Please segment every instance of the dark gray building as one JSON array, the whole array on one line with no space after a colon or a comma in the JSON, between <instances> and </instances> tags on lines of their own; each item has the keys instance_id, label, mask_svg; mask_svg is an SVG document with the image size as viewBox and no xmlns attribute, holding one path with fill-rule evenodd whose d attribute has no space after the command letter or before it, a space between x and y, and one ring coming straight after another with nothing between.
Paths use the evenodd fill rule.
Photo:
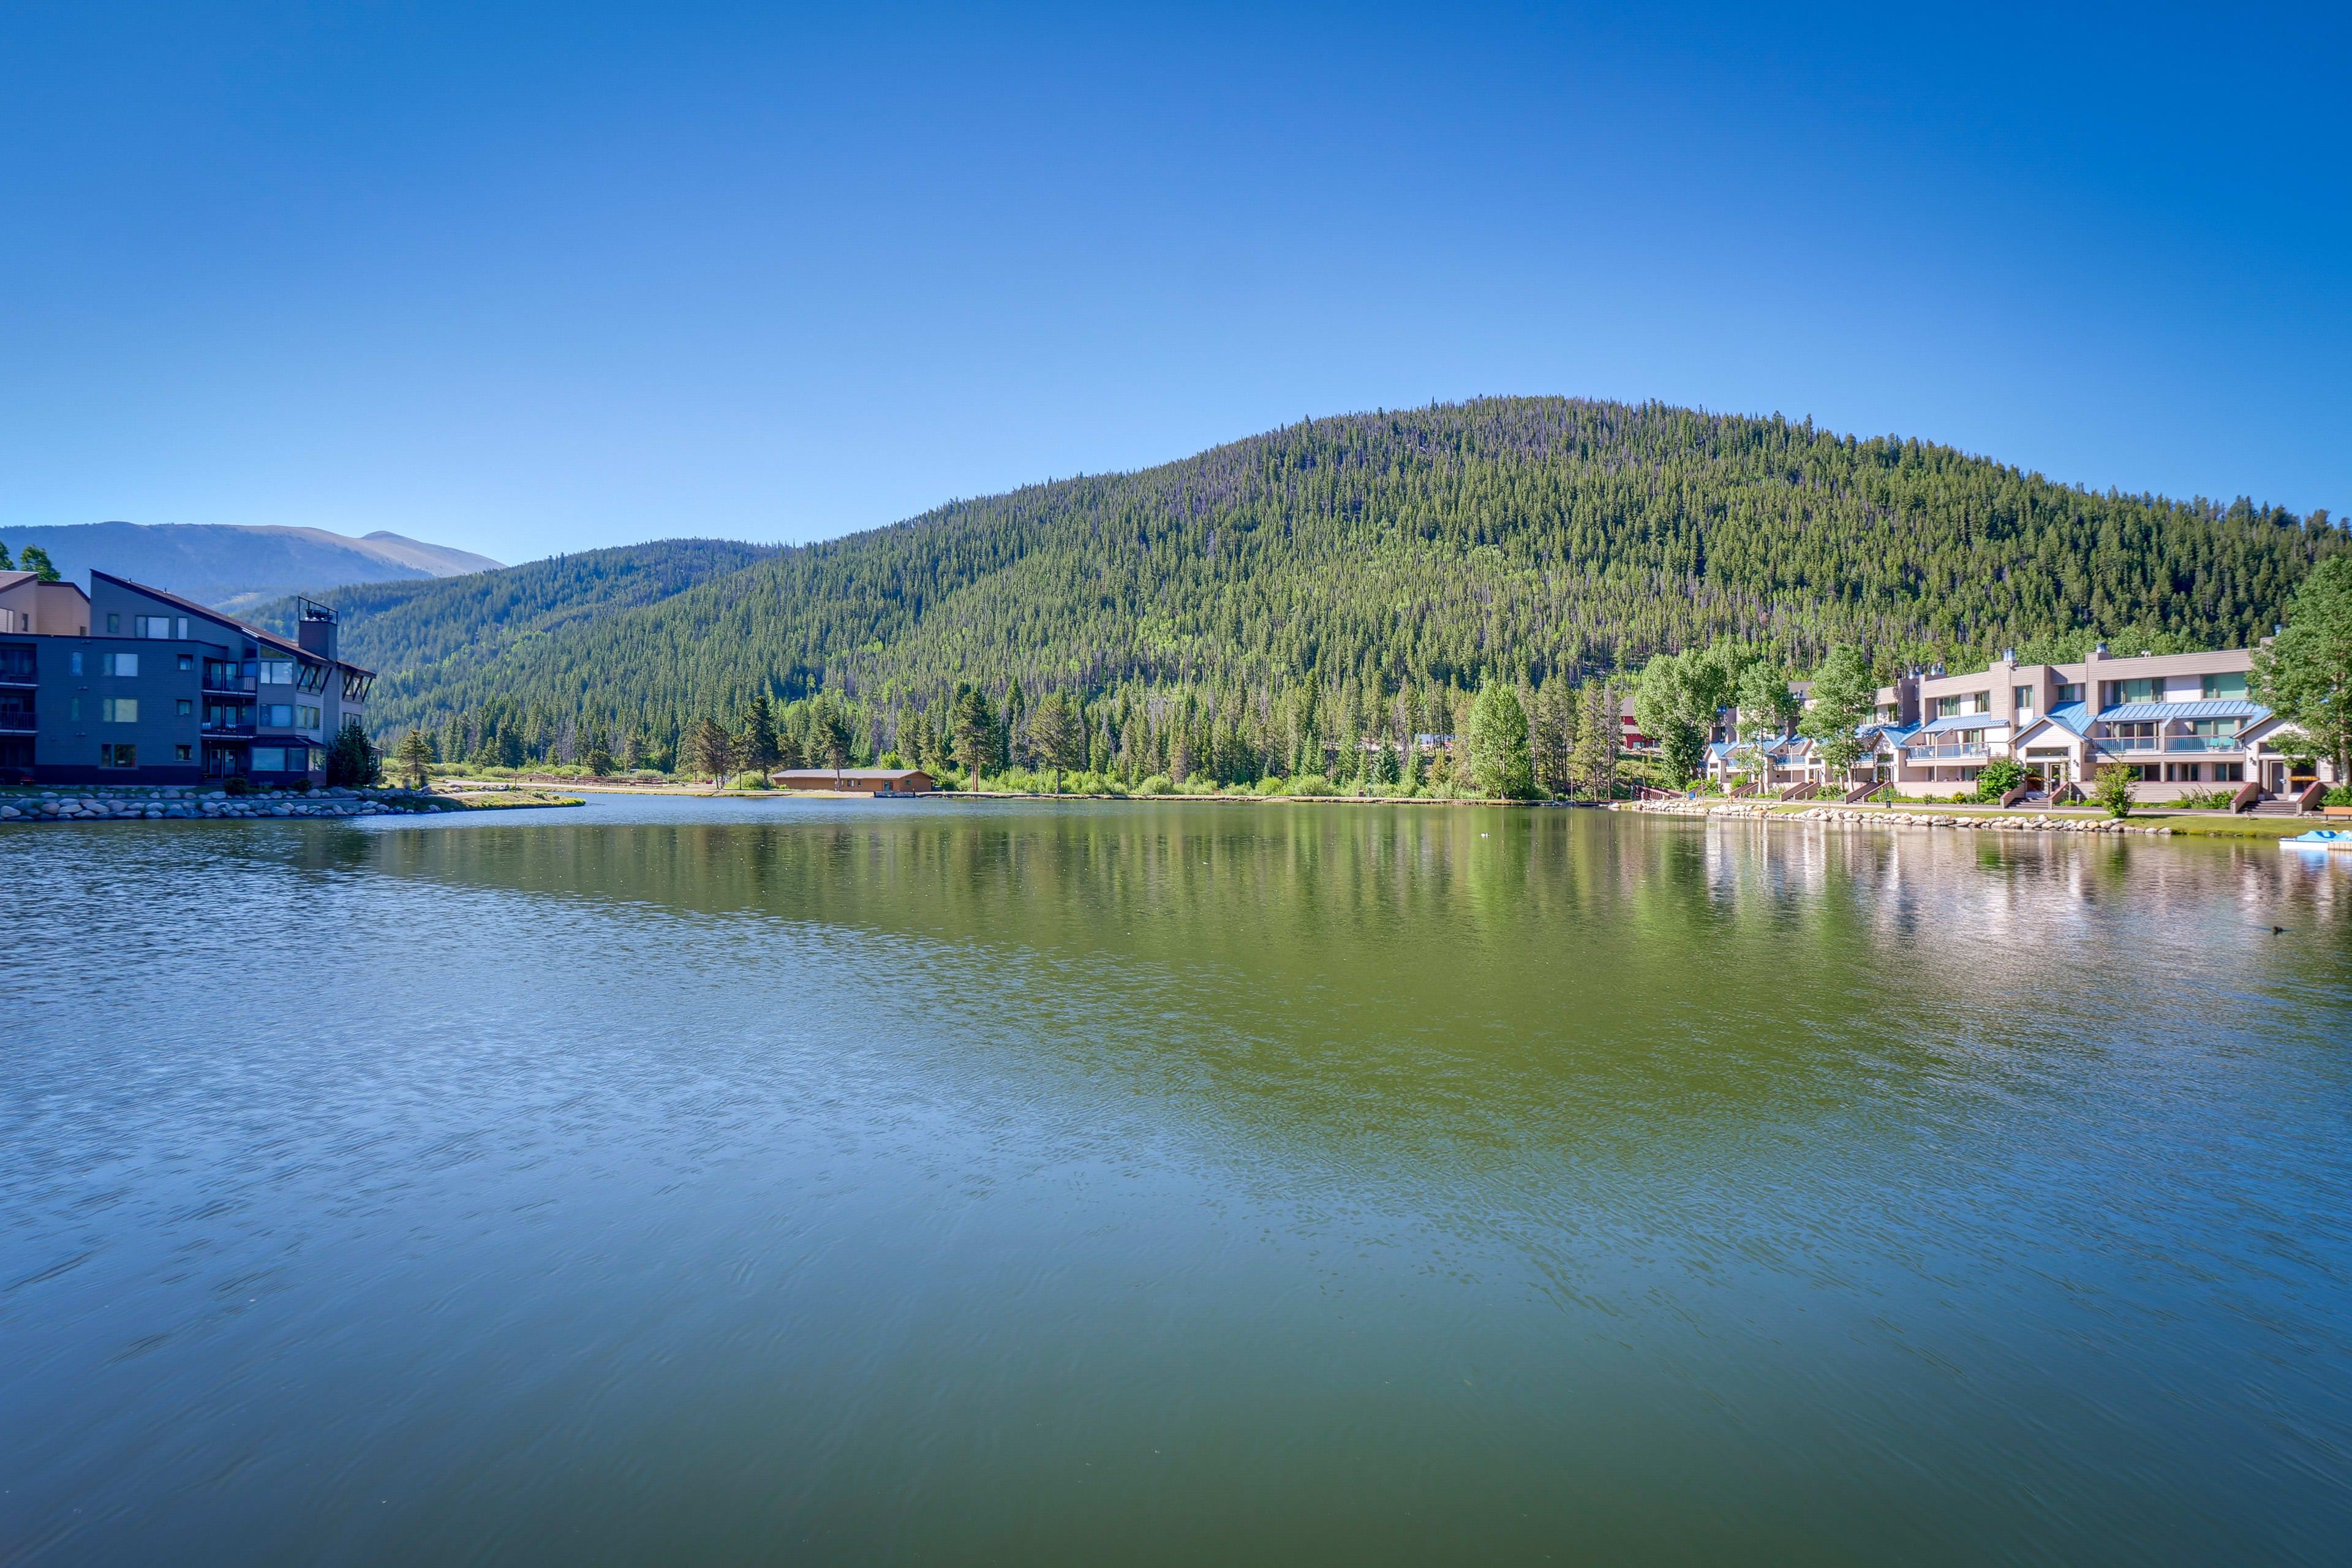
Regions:
<instances>
[{"instance_id":1,"label":"dark gray building","mask_svg":"<svg viewBox=\"0 0 2352 1568\"><path fill-rule=\"evenodd\" d=\"M0 778L46 784L198 784L240 775L263 785L301 787L323 782L326 746L346 721L362 721L373 672L339 659L336 612L303 599L296 638L289 640L168 593L93 570L84 633L0 631Z\"/></svg>"}]
</instances>

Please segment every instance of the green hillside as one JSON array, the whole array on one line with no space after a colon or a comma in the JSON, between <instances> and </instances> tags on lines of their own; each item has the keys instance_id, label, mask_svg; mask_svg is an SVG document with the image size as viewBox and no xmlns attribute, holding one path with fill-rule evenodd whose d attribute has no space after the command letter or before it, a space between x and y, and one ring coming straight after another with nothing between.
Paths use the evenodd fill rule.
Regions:
<instances>
[{"instance_id":1,"label":"green hillside","mask_svg":"<svg viewBox=\"0 0 2352 1568\"><path fill-rule=\"evenodd\" d=\"M1517 398L1312 421L1138 473L1076 479L949 505L892 527L772 554L643 603L607 598L577 615L561 574L508 602L495 586L512 574L372 589L397 605L360 616L351 647L392 673L378 688L381 727L511 724L539 738L608 721L661 744L699 715L732 716L759 689L788 701L827 688L855 703L861 741L889 735L902 714L938 707L958 681L1103 697L1186 690L1211 707L1265 706L1296 687L1369 710L1396 695L1467 691L1487 672L1530 684L1635 668L1651 654L1727 637L1760 645L1793 668L1810 668L1830 641L1860 641L1885 665L2103 633L2146 646L2242 643L2269 629L2302 574L2344 535L2276 509L2084 491L1947 447L1892 437L1860 439L1788 421L1556 398Z\"/></svg>"}]
</instances>

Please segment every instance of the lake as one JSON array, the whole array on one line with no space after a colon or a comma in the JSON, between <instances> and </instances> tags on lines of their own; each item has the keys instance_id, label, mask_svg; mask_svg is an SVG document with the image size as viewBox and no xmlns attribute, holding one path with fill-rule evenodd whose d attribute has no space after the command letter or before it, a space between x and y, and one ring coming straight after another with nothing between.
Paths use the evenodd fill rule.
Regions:
<instances>
[{"instance_id":1,"label":"lake","mask_svg":"<svg viewBox=\"0 0 2352 1568\"><path fill-rule=\"evenodd\" d=\"M0 1563L1865 1563L2342 1562L2352 1507L2352 872L2253 844L1842 830L1557 810L1208 804L699 802L608 795L582 809L438 819L0 829L9 920L0 948Z\"/></svg>"}]
</instances>

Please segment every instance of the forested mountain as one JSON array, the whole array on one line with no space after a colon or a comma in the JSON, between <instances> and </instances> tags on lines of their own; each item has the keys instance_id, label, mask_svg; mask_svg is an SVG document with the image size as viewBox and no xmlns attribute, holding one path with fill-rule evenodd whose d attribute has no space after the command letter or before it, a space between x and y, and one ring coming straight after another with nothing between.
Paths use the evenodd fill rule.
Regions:
<instances>
[{"instance_id":1,"label":"forested mountain","mask_svg":"<svg viewBox=\"0 0 2352 1568\"><path fill-rule=\"evenodd\" d=\"M726 576L777 553L777 547L717 540L682 538L555 557L463 577L352 585L325 595L340 615L343 657L392 676L394 684L413 692L462 680L484 663L566 631L652 604L706 581ZM290 636L297 617L293 597L261 605L247 616L256 623Z\"/></svg>"},{"instance_id":2,"label":"forested mountain","mask_svg":"<svg viewBox=\"0 0 2352 1568\"><path fill-rule=\"evenodd\" d=\"M0 532L0 543L17 549L37 545L67 578L79 578L92 566L239 614L269 597L338 584L432 578L499 569L499 563L479 555L380 531L356 539L313 528L257 525L142 524L111 522L16 528Z\"/></svg>"},{"instance_id":3,"label":"forested mountain","mask_svg":"<svg viewBox=\"0 0 2352 1568\"><path fill-rule=\"evenodd\" d=\"M1513 398L1311 421L1141 472L1070 479L947 506L898 525L775 554L635 607L572 619L551 588L530 630L457 658L472 632L444 633L425 600L394 631L360 626L353 655L397 673L378 687L377 721L388 731L493 710L540 737L596 723L664 745L695 717L736 715L754 691L789 701L824 689L854 702L877 737L968 680L993 693L1192 691L1211 707L1268 703L1296 687L1370 712L1399 692L1468 691L1486 674L1529 685L1638 667L1650 654L1730 637L1804 669L1833 641L1860 642L1879 662L1980 658L2005 645L2096 633L2189 644L2239 644L2267 631L2312 562L2344 544L2340 531L2278 510L2086 491L1920 440L1843 437L1803 423L1558 398ZM471 601L472 627L496 626L496 601Z\"/></svg>"}]
</instances>

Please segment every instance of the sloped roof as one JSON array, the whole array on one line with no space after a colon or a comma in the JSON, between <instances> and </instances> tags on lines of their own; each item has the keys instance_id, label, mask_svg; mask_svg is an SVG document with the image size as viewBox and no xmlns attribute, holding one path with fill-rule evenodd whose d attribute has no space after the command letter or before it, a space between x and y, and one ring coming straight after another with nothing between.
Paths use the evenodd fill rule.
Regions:
<instances>
[{"instance_id":1,"label":"sloped roof","mask_svg":"<svg viewBox=\"0 0 2352 1568\"><path fill-rule=\"evenodd\" d=\"M2086 734L2090 718L2088 709L2084 703L2078 701L2055 705L2044 716L2044 721L2054 723L2069 731L2078 737Z\"/></svg>"},{"instance_id":2,"label":"sloped roof","mask_svg":"<svg viewBox=\"0 0 2352 1568\"><path fill-rule=\"evenodd\" d=\"M1919 726L1917 733L1938 733L1959 730L2007 728L2011 721L1990 713L1941 717Z\"/></svg>"},{"instance_id":3,"label":"sloped roof","mask_svg":"<svg viewBox=\"0 0 2352 1568\"><path fill-rule=\"evenodd\" d=\"M2250 720L2266 716L2270 710L2245 700L2221 699L2179 702L2131 702L2113 705L2098 711L2097 719L2104 722L2237 718Z\"/></svg>"},{"instance_id":4,"label":"sloped roof","mask_svg":"<svg viewBox=\"0 0 2352 1568\"><path fill-rule=\"evenodd\" d=\"M93 568L92 577L101 577L236 631L260 644L267 645L305 659L337 665L371 678L377 673L338 658L331 659L301 647L299 643L268 632L229 615L173 593Z\"/></svg>"}]
</instances>

